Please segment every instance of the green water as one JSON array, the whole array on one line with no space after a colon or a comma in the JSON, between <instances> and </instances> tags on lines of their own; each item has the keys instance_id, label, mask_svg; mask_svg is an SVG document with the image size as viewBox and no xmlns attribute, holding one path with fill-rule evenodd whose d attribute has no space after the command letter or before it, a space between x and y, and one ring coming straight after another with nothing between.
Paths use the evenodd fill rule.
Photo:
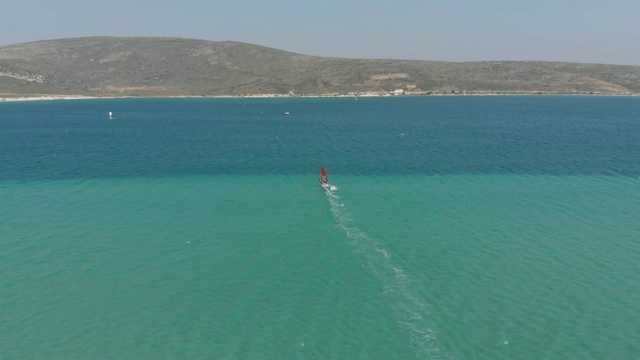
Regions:
<instances>
[{"instance_id":1,"label":"green water","mask_svg":"<svg viewBox=\"0 0 640 360\"><path fill-rule=\"evenodd\" d=\"M329 179L339 189L327 194L312 176L264 176L197 176L0 182L0 274L1 359L131 359L135 358L244 359L438 359L630 359L640 354L640 274L639 179L630 177L520 175L334 176Z\"/></svg>"}]
</instances>

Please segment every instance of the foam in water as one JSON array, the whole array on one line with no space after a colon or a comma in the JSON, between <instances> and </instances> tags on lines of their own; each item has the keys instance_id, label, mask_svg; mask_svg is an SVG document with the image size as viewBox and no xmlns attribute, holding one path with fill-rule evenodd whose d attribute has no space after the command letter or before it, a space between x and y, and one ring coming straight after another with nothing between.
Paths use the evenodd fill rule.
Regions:
<instances>
[{"instance_id":1,"label":"foam in water","mask_svg":"<svg viewBox=\"0 0 640 360\"><path fill-rule=\"evenodd\" d=\"M351 246L367 260L368 267L382 283L383 289L381 295L391 299L391 306L397 322L408 331L410 338L410 343L418 358L436 359L440 357L438 350L433 343L436 338L436 332L430 328L427 320L429 313L426 303L412 292L410 285L412 281L406 273L399 267L393 264L390 253L375 240L352 224L353 220L338 196L331 191L327 191L327 196L331 205L331 211L337 221L338 227L348 236Z\"/></svg>"}]
</instances>

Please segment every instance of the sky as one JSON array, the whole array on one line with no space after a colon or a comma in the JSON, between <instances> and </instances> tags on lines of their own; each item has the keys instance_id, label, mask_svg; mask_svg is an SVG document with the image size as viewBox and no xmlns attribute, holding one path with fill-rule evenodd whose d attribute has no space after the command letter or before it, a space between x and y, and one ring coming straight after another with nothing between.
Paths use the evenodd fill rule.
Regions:
<instances>
[{"instance_id":1,"label":"sky","mask_svg":"<svg viewBox=\"0 0 640 360\"><path fill-rule=\"evenodd\" d=\"M453 61L534 60L633 65L640 65L640 0L386 0L172 0L0 0L0 46L40 40L93 36L150 36L175 37L219 41L240 41L304 54L332 57Z\"/></svg>"}]
</instances>

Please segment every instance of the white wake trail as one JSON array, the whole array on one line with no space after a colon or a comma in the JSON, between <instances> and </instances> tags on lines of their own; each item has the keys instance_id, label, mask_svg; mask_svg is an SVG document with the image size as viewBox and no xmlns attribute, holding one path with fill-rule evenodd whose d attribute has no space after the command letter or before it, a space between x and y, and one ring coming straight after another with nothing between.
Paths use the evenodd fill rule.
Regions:
<instances>
[{"instance_id":1,"label":"white wake trail","mask_svg":"<svg viewBox=\"0 0 640 360\"><path fill-rule=\"evenodd\" d=\"M331 205L331 211L337 222L338 227L345 233L350 241L349 245L353 247L357 253L363 256L367 262L367 266L377 278L381 281L383 288L381 295L389 299L397 322L408 331L410 338L410 344L416 353L416 358L429 359L437 359L441 357L435 344L436 332L429 327L428 321L429 313L427 303L414 294L411 288L412 279L399 267L393 264L392 257L387 250L383 248L381 244L353 225L353 220L338 196L334 192L327 189L326 193Z\"/></svg>"}]
</instances>

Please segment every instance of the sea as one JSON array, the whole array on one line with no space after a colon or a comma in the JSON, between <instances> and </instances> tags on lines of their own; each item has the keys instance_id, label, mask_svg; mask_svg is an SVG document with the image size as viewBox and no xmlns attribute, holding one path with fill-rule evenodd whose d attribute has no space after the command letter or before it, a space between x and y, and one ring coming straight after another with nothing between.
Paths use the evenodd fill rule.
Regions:
<instances>
[{"instance_id":1,"label":"sea","mask_svg":"<svg viewBox=\"0 0 640 360\"><path fill-rule=\"evenodd\" d=\"M0 359L640 359L640 96L468 96L293 98L174 98L62 100L0 103ZM331 188L319 186L319 167L326 168Z\"/></svg>"}]
</instances>

